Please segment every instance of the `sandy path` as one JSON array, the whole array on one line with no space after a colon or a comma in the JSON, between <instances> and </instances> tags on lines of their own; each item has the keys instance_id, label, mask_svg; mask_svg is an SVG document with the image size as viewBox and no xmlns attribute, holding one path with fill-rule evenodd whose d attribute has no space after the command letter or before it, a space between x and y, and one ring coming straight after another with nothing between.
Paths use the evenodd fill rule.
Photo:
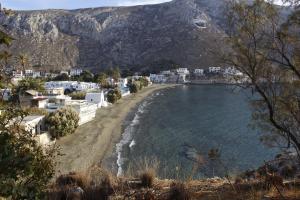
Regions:
<instances>
[{"instance_id":1,"label":"sandy path","mask_svg":"<svg viewBox=\"0 0 300 200\"><path fill-rule=\"evenodd\" d=\"M120 140L122 132L122 124L129 112L139 103L149 95L155 91L175 86L169 85L152 85L136 94L125 97L114 105L107 108L102 108L98 110L95 120L79 127L74 134L64 137L57 141L57 143L60 147L62 156L58 157L57 174L70 172L71 171L83 171L87 169L92 165L101 161L104 157L112 154L116 143Z\"/></svg>"}]
</instances>

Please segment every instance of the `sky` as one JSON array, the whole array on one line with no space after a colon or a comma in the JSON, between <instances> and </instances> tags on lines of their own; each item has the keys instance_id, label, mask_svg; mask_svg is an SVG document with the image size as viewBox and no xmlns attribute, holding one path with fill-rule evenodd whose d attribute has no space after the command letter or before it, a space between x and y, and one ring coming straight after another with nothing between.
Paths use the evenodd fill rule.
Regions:
<instances>
[{"instance_id":1,"label":"sky","mask_svg":"<svg viewBox=\"0 0 300 200\"><path fill-rule=\"evenodd\" d=\"M48 9L70 9L85 8L91 7L114 6L130 6L135 5L154 4L166 2L170 1L172 0L0 0L2 4L2 6L8 8L16 10L25 10ZM276 4L280 4L281 0L275 0Z\"/></svg>"},{"instance_id":2,"label":"sky","mask_svg":"<svg viewBox=\"0 0 300 200\"><path fill-rule=\"evenodd\" d=\"M2 6L8 8L18 10L28 10L45 9L49 9L53 8L58 9L71 9L84 8L91 7L112 6L130 6L135 5L154 4L166 2L170 1L172 0L4 0L0 1L2 5Z\"/></svg>"}]
</instances>

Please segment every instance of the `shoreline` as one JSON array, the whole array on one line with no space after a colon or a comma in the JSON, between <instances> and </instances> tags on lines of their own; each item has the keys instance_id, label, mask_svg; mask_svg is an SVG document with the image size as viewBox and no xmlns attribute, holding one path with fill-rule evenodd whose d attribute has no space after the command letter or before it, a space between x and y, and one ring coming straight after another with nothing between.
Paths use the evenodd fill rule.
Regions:
<instances>
[{"instance_id":1,"label":"shoreline","mask_svg":"<svg viewBox=\"0 0 300 200\"><path fill-rule=\"evenodd\" d=\"M96 164L102 164L102 162L113 156L116 144L120 141L124 130L123 123L133 110L144 100L150 95L155 92L161 90L176 87L176 84L166 84L160 85L154 84L140 91L136 94L132 94L123 98L115 104L106 108L101 108L97 111L96 118L92 121L79 127L74 134L66 136L58 140L57 143L60 149L61 156L57 157L56 175L63 174L73 171L87 171L92 166Z\"/></svg>"}]
</instances>

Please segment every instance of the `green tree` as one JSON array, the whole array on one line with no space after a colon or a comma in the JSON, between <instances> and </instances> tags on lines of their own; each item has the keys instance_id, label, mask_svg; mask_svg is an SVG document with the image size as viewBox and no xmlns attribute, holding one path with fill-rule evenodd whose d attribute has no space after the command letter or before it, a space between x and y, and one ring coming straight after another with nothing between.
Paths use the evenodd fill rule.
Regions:
<instances>
[{"instance_id":1,"label":"green tree","mask_svg":"<svg viewBox=\"0 0 300 200\"><path fill-rule=\"evenodd\" d=\"M113 104L117 102L118 100L122 98L121 91L118 89L112 89L114 90L110 90L107 95L107 98L108 102Z\"/></svg>"},{"instance_id":2,"label":"green tree","mask_svg":"<svg viewBox=\"0 0 300 200\"><path fill-rule=\"evenodd\" d=\"M94 76L90 71L86 70L84 70L81 75L80 75L78 79L79 81L88 82L93 82L94 78Z\"/></svg>"},{"instance_id":3,"label":"green tree","mask_svg":"<svg viewBox=\"0 0 300 200\"><path fill-rule=\"evenodd\" d=\"M261 139L273 145L278 145L283 148L294 148L299 154L300 148L300 135L298 130L300 129L300 99L299 95L300 85L300 37L299 33L300 29L300 11L298 6L291 7L291 13L286 20L282 16L281 8L263 0L256 0L252 3L241 3L233 2L228 11L228 37L226 41L232 49L224 53L222 57L225 63L235 67L247 76L247 81L243 86L251 89L258 97L252 104L254 109L253 118L254 125L259 128L263 134ZM294 1L294 3L299 3L299 1Z\"/></svg>"},{"instance_id":4,"label":"green tree","mask_svg":"<svg viewBox=\"0 0 300 200\"><path fill-rule=\"evenodd\" d=\"M136 93L140 90L140 86L139 82L136 81L131 83L130 82L129 87L130 93Z\"/></svg>"},{"instance_id":5,"label":"green tree","mask_svg":"<svg viewBox=\"0 0 300 200\"><path fill-rule=\"evenodd\" d=\"M142 77L138 79L140 80L139 81L142 88L144 87L148 87L149 83L148 79L146 77Z\"/></svg>"},{"instance_id":6,"label":"green tree","mask_svg":"<svg viewBox=\"0 0 300 200\"><path fill-rule=\"evenodd\" d=\"M99 74L97 78L97 83L100 84L100 85L102 89L104 88L108 88L109 86L109 84L107 80L108 77L107 74L102 72L102 73Z\"/></svg>"},{"instance_id":7,"label":"green tree","mask_svg":"<svg viewBox=\"0 0 300 200\"><path fill-rule=\"evenodd\" d=\"M33 78L25 78L18 82L18 84L16 88L16 94L21 94L25 92L27 90L35 90L41 92L43 92L45 90L44 86L44 82L39 79Z\"/></svg>"},{"instance_id":8,"label":"green tree","mask_svg":"<svg viewBox=\"0 0 300 200\"><path fill-rule=\"evenodd\" d=\"M67 74L63 73L64 74L61 74L53 78L52 81L69 81L70 79L70 78Z\"/></svg>"},{"instance_id":9,"label":"green tree","mask_svg":"<svg viewBox=\"0 0 300 200\"><path fill-rule=\"evenodd\" d=\"M40 146L29 131L25 130L21 123L23 118L27 114L20 110L14 107L4 107L6 108L1 108L2 112L0 116L0 196L10 199L42 199L43 192L44 192L49 181L54 176L54 165L55 167L54 159L57 154L57 149L54 147L44 148Z\"/></svg>"},{"instance_id":10,"label":"green tree","mask_svg":"<svg viewBox=\"0 0 300 200\"><path fill-rule=\"evenodd\" d=\"M59 138L74 133L78 126L79 121L79 117L76 111L71 108L62 108L50 114L46 117L46 124L47 122L49 132L53 138Z\"/></svg>"},{"instance_id":11,"label":"green tree","mask_svg":"<svg viewBox=\"0 0 300 200\"><path fill-rule=\"evenodd\" d=\"M121 77L120 69L117 67L113 69L112 72L111 77L115 80L113 81L118 82Z\"/></svg>"},{"instance_id":12,"label":"green tree","mask_svg":"<svg viewBox=\"0 0 300 200\"><path fill-rule=\"evenodd\" d=\"M19 54L16 58L17 62L19 63L22 70L23 74L25 74L25 71L29 63L29 60L27 55L25 54Z\"/></svg>"}]
</instances>

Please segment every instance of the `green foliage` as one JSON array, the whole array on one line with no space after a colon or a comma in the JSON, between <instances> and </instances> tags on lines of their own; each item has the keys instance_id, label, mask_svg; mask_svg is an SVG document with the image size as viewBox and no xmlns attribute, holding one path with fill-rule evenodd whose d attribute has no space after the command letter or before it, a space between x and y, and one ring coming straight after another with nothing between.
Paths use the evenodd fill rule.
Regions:
<instances>
[{"instance_id":1,"label":"green foliage","mask_svg":"<svg viewBox=\"0 0 300 200\"><path fill-rule=\"evenodd\" d=\"M14 39L14 38L5 33L6 32L0 31L0 44L3 44L7 46L7 47L11 45L11 44Z\"/></svg>"},{"instance_id":2,"label":"green foliage","mask_svg":"<svg viewBox=\"0 0 300 200\"><path fill-rule=\"evenodd\" d=\"M120 69L117 67L115 68L110 68L107 72L107 73L110 77L114 79L114 81L118 82L118 81L121 77Z\"/></svg>"},{"instance_id":3,"label":"green foliage","mask_svg":"<svg viewBox=\"0 0 300 200\"><path fill-rule=\"evenodd\" d=\"M25 92L27 90L35 90L39 92L43 92L45 90L44 86L44 82L42 80L34 78L25 78L27 79L22 79L22 80L18 82L18 86L16 88L16 92L17 94L21 94Z\"/></svg>"},{"instance_id":4,"label":"green foliage","mask_svg":"<svg viewBox=\"0 0 300 200\"><path fill-rule=\"evenodd\" d=\"M69 81L70 79L70 78L67 74L63 73L64 74L61 74L53 78L52 81Z\"/></svg>"},{"instance_id":5,"label":"green foliage","mask_svg":"<svg viewBox=\"0 0 300 200\"><path fill-rule=\"evenodd\" d=\"M86 70L85 70L78 76L73 77L72 81L73 80L83 82L93 82L94 80L94 76L90 71Z\"/></svg>"},{"instance_id":6,"label":"green foliage","mask_svg":"<svg viewBox=\"0 0 300 200\"><path fill-rule=\"evenodd\" d=\"M43 149L32 136L30 132L26 131L21 124L21 119L27 114L22 111L13 107L0 108L5 111L3 111L0 116L0 191L0 196L10 199L42 199L42 195L49 181L54 176L54 157L57 155L57 151L55 147L50 147L46 149Z\"/></svg>"},{"instance_id":7,"label":"green foliage","mask_svg":"<svg viewBox=\"0 0 300 200\"><path fill-rule=\"evenodd\" d=\"M72 97L73 100L84 100L86 95L86 92L78 91L77 92L73 92L69 94L67 94L71 97Z\"/></svg>"},{"instance_id":8,"label":"green foliage","mask_svg":"<svg viewBox=\"0 0 300 200\"><path fill-rule=\"evenodd\" d=\"M296 149L300 158L300 136L298 131L300 127L299 120L300 112L299 93L300 85L297 83L300 77L300 50L299 36L300 26L299 19L300 15L299 8L295 7L291 7L290 14L287 18L283 18L280 8L269 2L262 0L256 0L251 3L233 1L227 11L229 37L225 40L231 51L226 50L222 58L225 64L234 66L240 71L247 76L248 82L243 85L251 89L255 95L255 99L252 103L253 109L253 124L255 128L259 128L263 136L262 140L270 145Z\"/></svg>"},{"instance_id":9,"label":"green foliage","mask_svg":"<svg viewBox=\"0 0 300 200\"><path fill-rule=\"evenodd\" d=\"M109 88L109 84L107 80L108 77L107 74L102 72L103 73L100 73L97 77L96 83L97 82L99 85L100 83L101 88Z\"/></svg>"},{"instance_id":10,"label":"green foliage","mask_svg":"<svg viewBox=\"0 0 300 200\"><path fill-rule=\"evenodd\" d=\"M46 118L46 124L47 122L49 132L53 138L58 138L74 133L74 132L77 128L78 127L79 117L76 111L70 108L63 108L49 114Z\"/></svg>"},{"instance_id":11,"label":"green foliage","mask_svg":"<svg viewBox=\"0 0 300 200\"><path fill-rule=\"evenodd\" d=\"M46 109L34 107L28 107L30 108L26 108L24 111L30 115L47 115L48 113Z\"/></svg>"},{"instance_id":12,"label":"green foliage","mask_svg":"<svg viewBox=\"0 0 300 200\"><path fill-rule=\"evenodd\" d=\"M122 98L121 91L118 89L113 89L115 90L110 90L107 95L107 98L108 102L112 103L113 104L117 102L118 100Z\"/></svg>"},{"instance_id":13,"label":"green foliage","mask_svg":"<svg viewBox=\"0 0 300 200\"><path fill-rule=\"evenodd\" d=\"M135 82L129 84L129 87L130 93L136 93L140 90L140 86L139 82L135 81Z\"/></svg>"},{"instance_id":14,"label":"green foliage","mask_svg":"<svg viewBox=\"0 0 300 200\"><path fill-rule=\"evenodd\" d=\"M149 84L149 82L147 78L145 77L141 77L140 79L139 77L139 81L140 83L141 89L148 86Z\"/></svg>"}]
</instances>

